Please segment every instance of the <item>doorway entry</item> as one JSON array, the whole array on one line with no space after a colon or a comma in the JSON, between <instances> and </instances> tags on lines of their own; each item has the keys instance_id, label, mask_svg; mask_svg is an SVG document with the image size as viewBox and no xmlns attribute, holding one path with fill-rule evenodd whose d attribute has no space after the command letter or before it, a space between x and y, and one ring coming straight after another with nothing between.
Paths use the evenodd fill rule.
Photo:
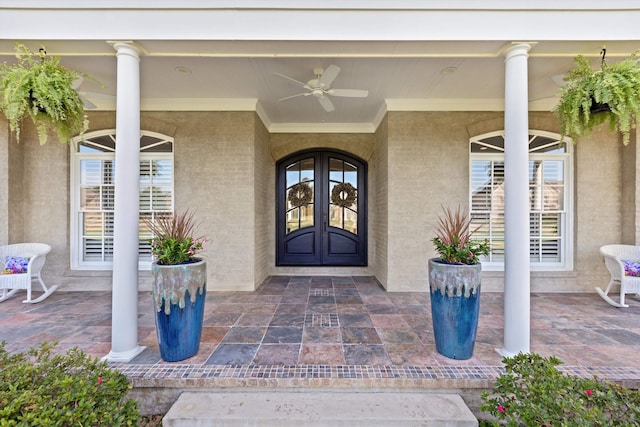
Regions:
<instances>
[{"instance_id":1,"label":"doorway entry","mask_svg":"<svg viewBox=\"0 0 640 427\"><path fill-rule=\"evenodd\" d=\"M366 189L367 163L362 160L339 151L315 150L298 153L281 160L277 165L276 254L276 266L367 266Z\"/></svg>"}]
</instances>

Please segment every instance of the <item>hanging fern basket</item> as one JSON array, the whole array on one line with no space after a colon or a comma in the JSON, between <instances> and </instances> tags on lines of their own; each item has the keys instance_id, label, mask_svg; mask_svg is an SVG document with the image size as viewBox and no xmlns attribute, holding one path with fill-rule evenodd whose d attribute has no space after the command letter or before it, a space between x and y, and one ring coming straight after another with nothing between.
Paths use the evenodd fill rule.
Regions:
<instances>
[{"instance_id":1,"label":"hanging fern basket","mask_svg":"<svg viewBox=\"0 0 640 427\"><path fill-rule=\"evenodd\" d=\"M609 64L605 62L605 50L603 50L601 68L596 70L592 69L590 61L579 55L575 60L575 64L565 79L566 84L561 90L561 95L559 103L554 110L559 120L562 130L563 137L568 136L576 141L581 137L588 136L594 127L603 123L608 122L610 129L621 133L623 144L628 144L631 130L635 128L637 123L637 118L640 113L640 66L635 53L615 64Z\"/></svg>"},{"instance_id":2,"label":"hanging fern basket","mask_svg":"<svg viewBox=\"0 0 640 427\"><path fill-rule=\"evenodd\" d=\"M83 134L88 128L88 120L85 114L82 100L73 86L75 79L84 78L96 81L87 74L68 69L60 65L59 58L47 56L43 48L38 54L33 53L25 45L17 44L16 49L17 64L0 64L0 109L8 119L11 131L16 134L16 138L19 142L22 121L28 117L34 122L41 145L46 143L51 129L55 132L62 143L70 142L72 137Z\"/></svg>"},{"instance_id":3,"label":"hanging fern basket","mask_svg":"<svg viewBox=\"0 0 640 427\"><path fill-rule=\"evenodd\" d=\"M595 114L612 112L610 106L606 103L600 103L596 101L594 97L592 97L592 101L590 109L590 114Z\"/></svg>"}]
</instances>

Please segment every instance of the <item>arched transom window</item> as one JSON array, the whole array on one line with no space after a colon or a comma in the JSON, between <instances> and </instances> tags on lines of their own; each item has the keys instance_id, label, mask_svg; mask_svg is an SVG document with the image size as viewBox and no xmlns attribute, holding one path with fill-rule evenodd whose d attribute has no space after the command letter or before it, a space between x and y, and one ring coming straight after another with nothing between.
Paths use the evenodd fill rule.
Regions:
<instances>
[{"instance_id":1,"label":"arched transom window","mask_svg":"<svg viewBox=\"0 0 640 427\"><path fill-rule=\"evenodd\" d=\"M113 233L115 186L115 149L116 143L115 130L105 130L85 134L83 138L74 140L72 146L71 195L71 269L86 269L99 270L112 268L113 254ZM174 200L173 139L157 133L142 131L140 141L140 177L139 181L140 193L139 211L140 215L139 264L142 269L148 269L151 258L149 240L151 234L144 222L144 218L153 218L159 215L169 215L173 213Z\"/></svg>"},{"instance_id":2,"label":"arched transom window","mask_svg":"<svg viewBox=\"0 0 640 427\"><path fill-rule=\"evenodd\" d=\"M529 185L528 190L530 214L530 260L532 270L568 270L572 268L572 196L573 188L572 173L571 142L566 140L561 142L560 135L548 132L531 130L529 137ZM493 251L483 260L483 266L488 269L499 270L504 266L504 186L504 132L500 131L470 138L470 206L474 224L481 227L476 234L476 238L488 238Z\"/></svg>"}]
</instances>

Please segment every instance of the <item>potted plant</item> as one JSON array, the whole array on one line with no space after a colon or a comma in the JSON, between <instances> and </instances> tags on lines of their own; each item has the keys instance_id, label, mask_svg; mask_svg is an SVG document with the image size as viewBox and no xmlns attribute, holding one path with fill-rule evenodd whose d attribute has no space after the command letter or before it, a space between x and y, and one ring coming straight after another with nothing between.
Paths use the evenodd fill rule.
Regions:
<instances>
[{"instance_id":1,"label":"potted plant","mask_svg":"<svg viewBox=\"0 0 640 427\"><path fill-rule=\"evenodd\" d=\"M472 356L475 343L479 312L481 276L481 265L478 257L489 254L490 249L488 241L473 240L472 235L480 228L471 229L471 218L468 210L460 207L456 209L443 208L443 215L438 217L438 223L435 229L436 236L432 240L440 257L429 259L429 280L433 329L437 351L444 356L454 359L467 359Z\"/></svg>"},{"instance_id":2,"label":"potted plant","mask_svg":"<svg viewBox=\"0 0 640 427\"><path fill-rule=\"evenodd\" d=\"M593 127L608 121L611 131L619 131L622 135L624 145L628 144L630 131L636 126L637 116L640 110L640 68L635 53L615 64L609 64L604 61L604 50L600 69L593 70L589 60L579 55L575 60L575 65L564 80L567 84L562 87L559 103L554 110L560 122L563 136L568 135L576 140L582 136L587 136Z\"/></svg>"},{"instance_id":3,"label":"potted plant","mask_svg":"<svg viewBox=\"0 0 640 427\"><path fill-rule=\"evenodd\" d=\"M88 120L84 112L83 102L74 87L74 81L81 78L95 79L84 73L68 69L59 64L59 58L47 56L44 48L36 55L22 44L16 44L17 64L0 64L0 109L8 119L11 131L15 132L18 142L20 138L20 125L25 118L30 117L36 127L40 143L45 144L48 138L48 132L51 128L56 132L61 142L69 142L72 137L83 133L88 127Z\"/></svg>"},{"instance_id":4,"label":"potted plant","mask_svg":"<svg viewBox=\"0 0 640 427\"><path fill-rule=\"evenodd\" d=\"M205 260L196 256L206 241L205 237L194 238L195 223L192 214L188 210L175 215L157 217L155 222L146 222L154 236L150 240L152 253L154 260L151 265L152 279L152 294L155 307L157 336L162 360L173 362L189 358L198 352L201 335L206 291L207 268Z\"/></svg>"}]
</instances>

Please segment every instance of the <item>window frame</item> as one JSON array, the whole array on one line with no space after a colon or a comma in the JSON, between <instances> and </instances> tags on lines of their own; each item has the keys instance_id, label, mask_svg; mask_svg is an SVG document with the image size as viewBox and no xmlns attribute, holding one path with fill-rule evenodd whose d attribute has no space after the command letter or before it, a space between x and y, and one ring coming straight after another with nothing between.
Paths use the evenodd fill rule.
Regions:
<instances>
[{"instance_id":1,"label":"window frame","mask_svg":"<svg viewBox=\"0 0 640 427\"><path fill-rule=\"evenodd\" d=\"M561 229L560 262L535 262L530 258L530 271L572 271L574 254L574 199L573 144L570 138L565 137L563 141L566 147L565 153L539 153L529 150L528 161L540 161L559 160L563 162L564 170L563 178L564 182L564 221L561 221ZM472 144L480 142L489 138L500 136L504 139L504 129L475 136L469 139L469 168L468 189L469 210L473 214L472 194L473 188L473 161L499 161L504 162L504 152L480 153L472 152ZM529 137L529 143L537 136L553 139L557 141L561 141L561 135L557 133L534 129L530 129L528 133ZM504 261L490 261L481 259L484 271L504 271Z\"/></svg>"},{"instance_id":2,"label":"window frame","mask_svg":"<svg viewBox=\"0 0 640 427\"><path fill-rule=\"evenodd\" d=\"M74 138L70 146L71 165L70 171L70 270L113 270L113 261L83 261L81 221L81 211L80 207L81 197L80 193L81 185L81 160L110 160L115 162L115 151L109 151L92 153L80 152L78 148L78 143L102 136L111 136L115 142L116 129L105 129L84 134L83 136ZM163 134L149 131L141 131L140 138L147 136L159 139L166 142L170 142L172 146L172 152L145 152L141 146L140 161L171 160L171 182L170 186L171 196L171 214L175 209L175 163L174 159L175 143L173 138ZM139 270L150 270L151 264L151 258L147 259L139 259L138 266ZM169 212L165 210L161 212ZM141 235L142 238L147 238Z\"/></svg>"}]
</instances>

